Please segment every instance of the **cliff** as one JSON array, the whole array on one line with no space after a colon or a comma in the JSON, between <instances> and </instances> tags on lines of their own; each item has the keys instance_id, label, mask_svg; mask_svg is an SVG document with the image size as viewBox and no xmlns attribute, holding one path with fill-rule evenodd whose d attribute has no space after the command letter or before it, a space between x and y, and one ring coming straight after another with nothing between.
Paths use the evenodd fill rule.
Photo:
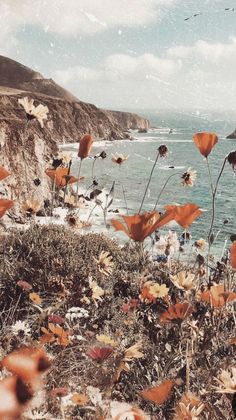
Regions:
<instances>
[{"instance_id":1,"label":"cliff","mask_svg":"<svg viewBox=\"0 0 236 420\"><path fill-rule=\"evenodd\" d=\"M127 134L123 132L129 128L141 128L148 123L146 119L129 113L116 112L99 109L95 105L84 103L50 79L44 79L42 75L19 63L6 57L0 56L0 164L10 171L12 176L6 179L0 186L0 195L19 201L20 197L27 197L33 195L46 198L50 196L49 182L44 170L48 165L51 156L55 156L58 150L58 144L78 141L82 135L89 132L97 139L101 138L110 140L126 138ZM48 118L43 129L35 119L26 128L26 116L24 110L18 103L18 99L26 96L33 99L36 105L40 103L48 107L49 111ZM40 186L35 185L34 180L39 178L41 182Z\"/></svg>"}]
</instances>

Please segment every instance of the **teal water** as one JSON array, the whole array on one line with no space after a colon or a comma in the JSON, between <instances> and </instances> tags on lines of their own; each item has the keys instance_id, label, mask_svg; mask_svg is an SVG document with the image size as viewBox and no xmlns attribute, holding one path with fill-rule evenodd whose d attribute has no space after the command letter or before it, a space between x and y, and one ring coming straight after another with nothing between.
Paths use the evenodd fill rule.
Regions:
<instances>
[{"instance_id":1,"label":"teal water","mask_svg":"<svg viewBox=\"0 0 236 420\"><path fill-rule=\"evenodd\" d=\"M211 215L211 195L205 160L200 154L193 142L192 137L195 132L202 131L215 131L219 137L219 141L213 150L209 158L210 165L212 172L213 184L215 182L225 157L229 152L236 149L236 140L226 140L225 137L236 128L233 115L225 115L201 113L170 113L166 112L159 113L142 113L151 120L152 126L159 128L155 130L151 130L146 134L133 133L135 141L123 141L107 142L98 149L94 147L93 154L102 149L107 152L107 157L104 161L98 160L95 165L95 174L101 186L109 190L113 181L116 181L115 192L115 198L111 208L119 208L122 213L126 213L123 189L126 197L129 213L132 214L138 210L157 152L158 145L166 144L169 150L167 158L158 161L143 208L143 210L152 210L155 204L157 196L168 177L172 174L178 174L172 177L159 202L158 210L162 211L164 205L174 203L183 204L189 202L196 203L204 210L203 215L191 226L190 230L195 240L201 237L206 238L208 233ZM221 231L218 237L218 245L222 243L229 235L236 232L236 179L231 166L227 163L220 182L216 199L216 213L214 233ZM189 167L197 170L197 180L192 188L182 186L180 176ZM120 167L111 162L111 154L116 152L130 156ZM88 184L91 176L92 161L86 160L83 164L82 173L86 176ZM228 224L223 225L224 219L228 219ZM174 165L174 169L168 168ZM169 133L171 127L173 132Z\"/></svg>"}]
</instances>

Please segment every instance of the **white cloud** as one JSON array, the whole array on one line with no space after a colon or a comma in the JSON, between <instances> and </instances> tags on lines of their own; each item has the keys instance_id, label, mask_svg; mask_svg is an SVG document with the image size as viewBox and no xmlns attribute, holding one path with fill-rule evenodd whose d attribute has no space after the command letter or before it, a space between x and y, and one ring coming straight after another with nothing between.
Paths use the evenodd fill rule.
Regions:
<instances>
[{"instance_id":1,"label":"white cloud","mask_svg":"<svg viewBox=\"0 0 236 420\"><path fill-rule=\"evenodd\" d=\"M85 34L92 35L117 26L126 26L130 27L148 24L156 20L159 15L161 8L170 7L179 0L76 0L1 0L0 7L0 22L1 28L4 26L8 32L14 31L22 25L38 25L48 31L67 36L72 37Z\"/></svg>"},{"instance_id":2,"label":"white cloud","mask_svg":"<svg viewBox=\"0 0 236 420\"><path fill-rule=\"evenodd\" d=\"M67 86L71 86L75 80L86 81L101 81L105 82L132 81L142 82L146 80L156 80L165 82L170 78L177 75L182 65L180 60L172 60L170 59L157 57L152 54L145 54L135 57L125 54L115 54L107 57L96 69L87 67L77 66L63 70L57 71L54 76L57 82Z\"/></svg>"}]
</instances>

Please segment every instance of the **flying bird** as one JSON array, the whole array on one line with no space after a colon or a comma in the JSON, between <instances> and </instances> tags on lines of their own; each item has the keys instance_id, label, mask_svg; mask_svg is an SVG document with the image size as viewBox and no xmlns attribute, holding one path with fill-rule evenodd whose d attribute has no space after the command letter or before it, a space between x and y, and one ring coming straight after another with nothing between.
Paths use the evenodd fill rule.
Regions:
<instances>
[{"instance_id":1,"label":"flying bird","mask_svg":"<svg viewBox=\"0 0 236 420\"><path fill-rule=\"evenodd\" d=\"M223 9L226 11L230 11L234 12L235 10L235 8L227 8Z\"/></svg>"},{"instance_id":2,"label":"flying bird","mask_svg":"<svg viewBox=\"0 0 236 420\"><path fill-rule=\"evenodd\" d=\"M184 21L187 21L198 16L202 15L204 13L198 12L200 13L196 13L184 19Z\"/></svg>"}]
</instances>

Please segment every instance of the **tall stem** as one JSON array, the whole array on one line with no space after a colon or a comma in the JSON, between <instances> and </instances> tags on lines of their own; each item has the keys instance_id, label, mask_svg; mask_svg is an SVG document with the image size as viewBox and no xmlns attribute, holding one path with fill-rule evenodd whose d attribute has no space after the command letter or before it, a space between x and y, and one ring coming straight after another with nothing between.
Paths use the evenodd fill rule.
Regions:
<instances>
[{"instance_id":1,"label":"tall stem","mask_svg":"<svg viewBox=\"0 0 236 420\"><path fill-rule=\"evenodd\" d=\"M138 214L139 213L140 213L142 209L143 204L148 190L153 173L159 157L160 156L160 152L159 151L157 155L151 171L147 185L145 190L144 195L141 202L139 210Z\"/></svg>"},{"instance_id":2,"label":"tall stem","mask_svg":"<svg viewBox=\"0 0 236 420\"><path fill-rule=\"evenodd\" d=\"M121 183L123 195L125 203L127 216L129 214L128 209L127 201L126 198L125 191L123 183Z\"/></svg>"},{"instance_id":3,"label":"tall stem","mask_svg":"<svg viewBox=\"0 0 236 420\"><path fill-rule=\"evenodd\" d=\"M80 162L77 176L78 180L77 182L76 193L76 203L78 203L79 187L79 181L81 170L83 159L81 159Z\"/></svg>"},{"instance_id":4,"label":"tall stem","mask_svg":"<svg viewBox=\"0 0 236 420\"><path fill-rule=\"evenodd\" d=\"M153 210L155 210L159 201L160 198L168 183L171 178L177 175L181 175L180 173L177 173L170 175L167 179L162 188L158 196Z\"/></svg>"},{"instance_id":5,"label":"tall stem","mask_svg":"<svg viewBox=\"0 0 236 420\"><path fill-rule=\"evenodd\" d=\"M94 169L95 163L97 159L95 157L92 164L92 180L94 180Z\"/></svg>"}]
</instances>

